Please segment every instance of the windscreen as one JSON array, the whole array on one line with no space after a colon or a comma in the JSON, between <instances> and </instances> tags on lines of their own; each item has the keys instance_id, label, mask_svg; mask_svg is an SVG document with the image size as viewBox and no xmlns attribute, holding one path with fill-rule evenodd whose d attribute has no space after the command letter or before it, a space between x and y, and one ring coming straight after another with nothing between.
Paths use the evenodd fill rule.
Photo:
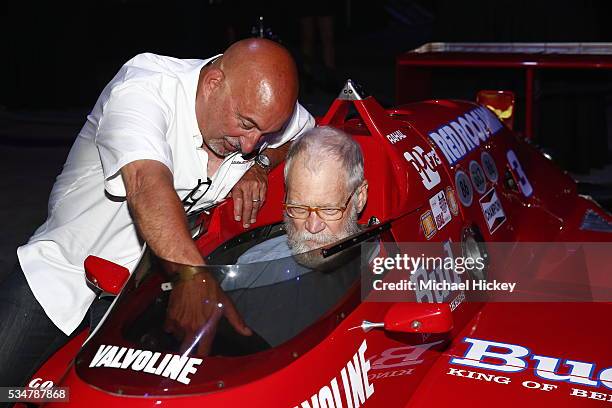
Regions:
<instances>
[{"instance_id":1,"label":"windscreen","mask_svg":"<svg viewBox=\"0 0 612 408\"><path fill-rule=\"evenodd\" d=\"M327 336L339 324L338 309L347 314L359 304L359 280L361 264L361 245L351 247L324 259L319 249L293 257L286 246L286 235L280 235L246 251L231 265L188 266L161 260L148 253L143 258L104 321L78 355L76 365L77 374L86 382L111 392L129 395L173 395L218 390L220 382L226 388L249 380L249 371L259 376L288 364Z\"/></svg>"}]
</instances>

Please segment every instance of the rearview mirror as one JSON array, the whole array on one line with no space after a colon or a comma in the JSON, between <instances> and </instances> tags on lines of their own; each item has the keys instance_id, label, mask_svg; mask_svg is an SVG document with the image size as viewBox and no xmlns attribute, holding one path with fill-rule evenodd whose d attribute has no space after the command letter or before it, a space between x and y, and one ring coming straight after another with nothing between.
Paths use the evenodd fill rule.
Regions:
<instances>
[{"instance_id":1,"label":"rearview mirror","mask_svg":"<svg viewBox=\"0 0 612 408\"><path fill-rule=\"evenodd\" d=\"M384 322L376 323L367 321L363 321L362 328L365 332L373 328L382 328L387 331L393 332L410 333L445 333L451 331L453 327L453 319L449 304L445 303L419 303L401 302L394 305L388 310L384 318Z\"/></svg>"},{"instance_id":2,"label":"rearview mirror","mask_svg":"<svg viewBox=\"0 0 612 408\"><path fill-rule=\"evenodd\" d=\"M128 269L124 267L102 258L91 255L84 260L84 266L87 280L95 287L101 291L115 296L119 294L122 288L127 281L130 275Z\"/></svg>"},{"instance_id":3,"label":"rearview mirror","mask_svg":"<svg viewBox=\"0 0 612 408\"><path fill-rule=\"evenodd\" d=\"M449 332L453 327L453 322L452 313L448 304L446 303L439 304L435 303L412 303L402 302L396 304L390 308L384 318L385 330L398 332L413 333L442 333Z\"/></svg>"}]
</instances>

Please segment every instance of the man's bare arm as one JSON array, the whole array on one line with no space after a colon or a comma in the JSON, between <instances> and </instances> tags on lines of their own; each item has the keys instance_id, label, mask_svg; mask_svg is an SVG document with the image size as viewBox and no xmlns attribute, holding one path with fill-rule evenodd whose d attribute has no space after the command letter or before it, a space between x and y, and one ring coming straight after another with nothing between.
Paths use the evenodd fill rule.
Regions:
<instances>
[{"instance_id":1,"label":"man's bare arm","mask_svg":"<svg viewBox=\"0 0 612 408\"><path fill-rule=\"evenodd\" d=\"M192 265L199 265L204 264L203 259L191 237L182 203L174 190L173 177L169 169L162 163L152 160L139 160L128 164L121 169L121 173L127 193L127 201L134 221L142 238L157 256L178 263Z\"/></svg>"},{"instance_id":2,"label":"man's bare arm","mask_svg":"<svg viewBox=\"0 0 612 408\"><path fill-rule=\"evenodd\" d=\"M204 261L190 235L182 203L174 190L172 174L166 166L154 160L139 160L124 166L121 171L127 193L127 199L133 218L142 237L157 256L182 264L193 265L203 265ZM221 315L225 316L233 327L242 335L251 335L252 331L248 328L233 304L210 273L203 269L196 278L181 279L175 283L170 295L164 327L169 333L174 333L182 343L183 351L198 343L198 353L204 356L208 353L214 337L216 325Z\"/></svg>"}]
</instances>

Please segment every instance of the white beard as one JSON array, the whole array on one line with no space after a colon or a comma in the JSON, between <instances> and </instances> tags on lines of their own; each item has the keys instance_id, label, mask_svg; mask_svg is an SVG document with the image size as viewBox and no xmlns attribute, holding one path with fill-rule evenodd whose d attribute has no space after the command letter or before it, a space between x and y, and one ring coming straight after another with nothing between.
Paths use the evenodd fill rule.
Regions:
<instances>
[{"instance_id":1,"label":"white beard","mask_svg":"<svg viewBox=\"0 0 612 408\"><path fill-rule=\"evenodd\" d=\"M297 262L309 268L315 268L320 265L323 261L327 261L331 258L323 258L319 251L312 251L327 245L359 232L361 229L357 221L358 215L356 206L352 205L347 216L344 221L344 224L339 235L324 231L314 234L311 233L306 230L300 232L296 231L289 217L285 214L284 219L288 240L288 245Z\"/></svg>"}]
</instances>

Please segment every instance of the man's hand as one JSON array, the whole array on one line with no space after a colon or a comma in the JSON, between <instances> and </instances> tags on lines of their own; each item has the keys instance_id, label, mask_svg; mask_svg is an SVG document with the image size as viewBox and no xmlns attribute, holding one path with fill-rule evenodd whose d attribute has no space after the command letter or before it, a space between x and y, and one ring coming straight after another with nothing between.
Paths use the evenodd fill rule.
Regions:
<instances>
[{"instance_id":1,"label":"man's hand","mask_svg":"<svg viewBox=\"0 0 612 408\"><path fill-rule=\"evenodd\" d=\"M211 274L207 272L200 272L188 280L179 281L175 284L171 293L164 327L167 332L172 333L182 341L181 353L192 349L198 342L197 355L204 356L209 354L215 335L217 325L220 318L224 315L239 334L246 336L252 335L252 331L247 326L237 311L230 298L225 294Z\"/></svg>"},{"instance_id":2,"label":"man's hand","mask_svg":"<svg viewBox=\"0 0 612 408\"><path fill-rule=\"evenodd\" d=\"M256 221L257 214L266 199L268 180L268 172L258 165L253 165L236 184L231 191L234 203L234 220L243 222L243 228L247 228ZM264 151L270 160L271 168L275 167L285 159L288 150L292 142L288 142L283 145L276 148L269 148Z\"/></svg>"},{"instance_id":3,"label":"man's hand","mask_svg":"<svg viewBox=\"0 0 612 408\"><path fill-rule=\"evenodd\" d=\"M252 224L256 222L257 213L265 201L267 190L268 176L266 171L258 165L253 165L236 184L231 191L234 204L234 220L243 222L243 227L247 228Z\"/></svg>"}]
</instances>

